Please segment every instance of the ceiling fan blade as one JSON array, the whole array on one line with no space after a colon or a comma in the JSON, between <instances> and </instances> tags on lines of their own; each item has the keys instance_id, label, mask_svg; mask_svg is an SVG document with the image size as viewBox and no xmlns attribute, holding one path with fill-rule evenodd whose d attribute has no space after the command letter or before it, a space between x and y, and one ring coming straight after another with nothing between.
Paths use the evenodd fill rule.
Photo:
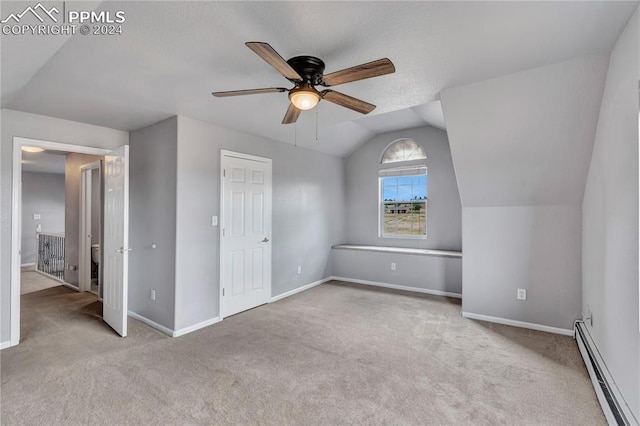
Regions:
<instances>
[{"instance_id":1,"label":"ceiling fan blade","mask_svg":"<svg viewBox=\"0 0 640 426\"><path fill-rule=\"evenodd\" d=\"M342 93L331 90L325 90L321 92L323 99L335 104L348 108L363 114L367 114L374 110L377 107L374 105Z\"/></svg>"},{"instance_id":2,"label":"ceiling fan blade","mask_svg":"<svg viewBox=\"0 0 640 426\"><path fill-rule=\"evenodd\" d=\"M300 115L301 111L292 104L290 104L283 119L282 124L288 124L295 123Z\"/></svg>"},{"instance_id":3,"label":"ceiling fan blade","mask_svg":"<svg viewBox=\"0 0 640 426\"><path fill-rule=\"evenodd\" d=\"M302 77L271 47L268 43L258 42L247 42L246 45L248 47L279 72L286 78L290 80L297 81L302 80Z\"/></svg>"},{"instance_id":4,"label":"ceiling fan blade","mask_svg":"<svg viewBox=\"0 0 640 426\"><path fill-rule=\"evenodd\" d=\"M263 88L261 89L256 89L238 90L232 91L212 92L212 95L216 97L225 97L246 95L259 94L270 93L285 92L289 90L285 88Z\"/></svg>"},{"instance_id":5,"label":"ceiling fan blade","mask_svg":"<svg viewBox=\"0 0 640 426\"><path fill-rule=\"evenodd\" d=\"M323 82L320 84L327 87L370 78L389 74L395 72L395 67L391 61L387 58L383 58L375 61L363 64L328 74L323 76Z\"/></svg>"}]
</instances>

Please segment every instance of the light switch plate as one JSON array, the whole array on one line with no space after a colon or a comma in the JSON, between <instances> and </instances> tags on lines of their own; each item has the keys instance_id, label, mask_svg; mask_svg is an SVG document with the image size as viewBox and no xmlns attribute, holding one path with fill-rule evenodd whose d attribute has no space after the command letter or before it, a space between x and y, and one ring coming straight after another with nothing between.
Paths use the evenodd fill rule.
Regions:
<instances>
[{"instance_id":1,"label":"light switch plate","mask_svg":"<svg viewBox=\"0 0 640 426\"><path fill-rule=\"evenodd\" d=\"M212 216L212 220L211 222L212 226L217 226L218 224L218 217L216 216Z\"/></svg>"}]
</instances>

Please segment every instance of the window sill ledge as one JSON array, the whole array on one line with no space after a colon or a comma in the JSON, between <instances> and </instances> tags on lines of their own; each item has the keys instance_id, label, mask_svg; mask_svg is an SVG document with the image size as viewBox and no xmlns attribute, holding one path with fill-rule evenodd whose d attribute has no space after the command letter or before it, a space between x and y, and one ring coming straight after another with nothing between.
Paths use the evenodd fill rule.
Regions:
<instances>
[{"instance_id":1,"label":"window sill ledge","mask_svg":"<svg viewBox=\"0 0 640 426\"><path fill-rule=\"evenodd\" d=\"M441 250L423 249L407 248L393 247L377 246L361 245L341 244L332 246L333 249L340 249L364 251L401 254L406 254L428 256L432 256L452 258L462 258L462 252Z\"/></svg>"}]
</instances>

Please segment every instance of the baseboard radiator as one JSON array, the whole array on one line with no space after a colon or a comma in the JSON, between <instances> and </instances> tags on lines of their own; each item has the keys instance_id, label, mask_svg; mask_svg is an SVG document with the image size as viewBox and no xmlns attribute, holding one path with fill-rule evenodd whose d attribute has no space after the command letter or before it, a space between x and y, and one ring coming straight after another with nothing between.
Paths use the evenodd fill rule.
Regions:
<instances>
[{"instance_id":1,"label":"baseboard radiator","mask_svg":"<svg viewBox=\"0 0 640 426\"><path fill-rule=\"evenodd\" d=\"M591 379L596 394L609 425L614 425L627 426L638 425L638 422L631 412L614 382L587 329L583 321L576 321L575 326L575 337Z\"/></svg>"}]
</instances>

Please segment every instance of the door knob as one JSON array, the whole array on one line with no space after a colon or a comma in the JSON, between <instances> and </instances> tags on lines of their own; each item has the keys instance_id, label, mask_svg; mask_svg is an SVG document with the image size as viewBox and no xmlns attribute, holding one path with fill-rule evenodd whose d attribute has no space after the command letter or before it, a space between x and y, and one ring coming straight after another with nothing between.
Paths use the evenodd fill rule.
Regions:
<instances>
[{"instance_id":1,"label":"door knob","mask_svg":"<svg viewBox=\"0 0 640 426\"><path fill-rule=\"evenodd\" d=\"M266 236L262 241L264 243L269 242L269 240Z\"/></svg>"},{"instance_id":2,"label":"door knob","mask_svg":"<svg viewBox=\"0 0 640 426\"><path fill-rule=\"evenodd\" d=\"M116 252L121 253L123 253L128 252L133 250L131 248L127 248L121 247L121 248L116 250Z\"/></svg>"}]
</instances>

